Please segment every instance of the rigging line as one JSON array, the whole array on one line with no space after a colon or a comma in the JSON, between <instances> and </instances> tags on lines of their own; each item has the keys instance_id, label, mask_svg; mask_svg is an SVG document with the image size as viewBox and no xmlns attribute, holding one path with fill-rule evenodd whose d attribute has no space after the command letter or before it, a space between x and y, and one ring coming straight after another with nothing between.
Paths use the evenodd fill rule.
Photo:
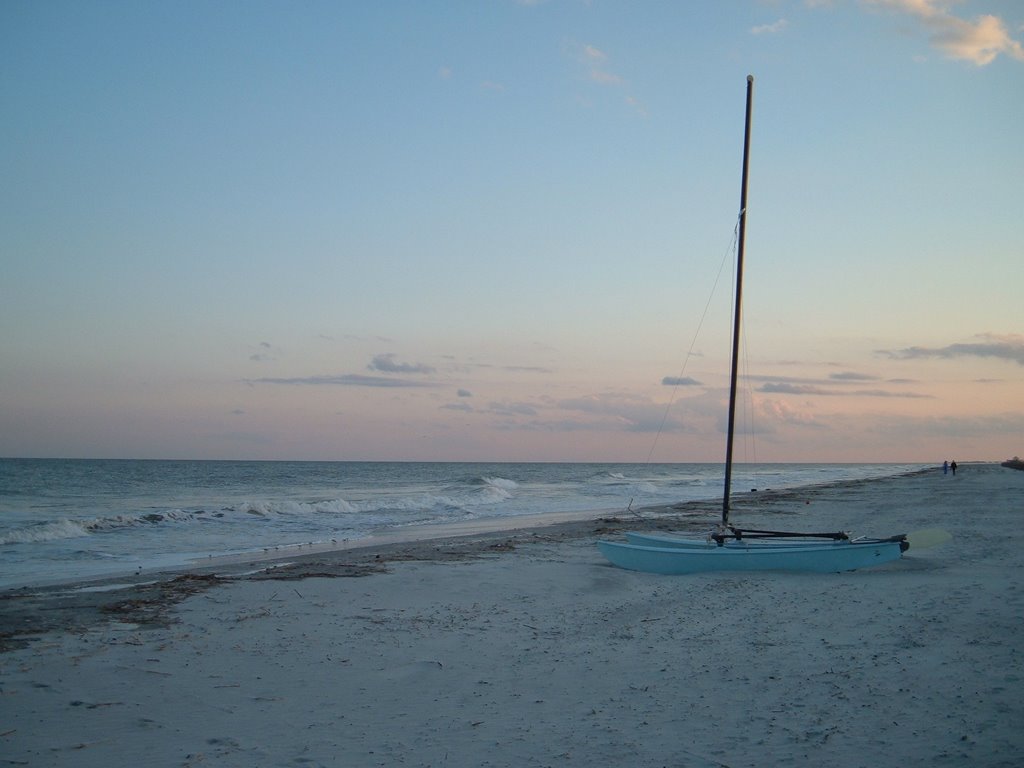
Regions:
<instances>
[{"instance_id":1,"label":"rigging line","mask_svg":"<svg viewBox=\"0 0 1024 768\"><path fill-rule=\"evenodd\" d=\"M650 464L652 456L661 437L670 411L673 405L687 366L707 315L726 263L735 252L737 247L740 217L742 216L742 211L737 217L733 232L731 244L723 255L711 290L709 294L692 341L685 357L676 383L672 389L669 400L664 409L659 426L644 465Z\"/></svg>"}]
</instances>

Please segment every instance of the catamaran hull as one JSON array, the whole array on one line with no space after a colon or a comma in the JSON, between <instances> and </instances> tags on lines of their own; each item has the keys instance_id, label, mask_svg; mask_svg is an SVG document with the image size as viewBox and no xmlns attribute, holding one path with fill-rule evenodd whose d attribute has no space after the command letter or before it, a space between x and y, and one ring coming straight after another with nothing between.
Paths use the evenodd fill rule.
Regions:
<instances>
[{"instance_id":1,"label":"catamaran hull","mask_svg":"<svg viewBox=\"0 0 1024 768\"><path fill-rule=\"evenodd\" d=\"M708 538L700 539L688 539L670 535L633 532L626 532L627 543L641 546L658 547L678 549L689 549L706 550L717 549L719 545L714 541ZM726 540L722 546L743 549L773 547L823 547L846 546L850 544L850 540L824 541L820 539L814 540L788 540L784 541L749 538L737 540Z\"/></svg>"},{"instance_id":2,"label":"catamaran hull","mask_svg":"<svg viewBox=\"0 0 1024 768\"><path fill-rule=\"evenodd\" d=\"M745 547L719 546L696 548L661 547L602 541L598 541L599 550L614 565L624 569L664 575L676 575L720 571L762 571L766 570L829 573L863 569L898 560L902 554L901 544L897 541L789 546L776 544Z\"/></svg>"}]
</instances>

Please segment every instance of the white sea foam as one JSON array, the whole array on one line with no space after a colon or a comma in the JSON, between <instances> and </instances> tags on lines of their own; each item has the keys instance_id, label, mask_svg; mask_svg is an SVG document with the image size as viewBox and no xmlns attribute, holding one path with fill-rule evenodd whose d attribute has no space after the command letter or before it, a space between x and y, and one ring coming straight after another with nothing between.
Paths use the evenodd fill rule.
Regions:
<instances>
[{"instance_id":1,"label":"white sea foam","mask_svg":"<svg viewBox=\"0 0 1024 768\"><path fill-rule=\"evenodd\" d=\"M285 516L303 516L321 513L346 514L354 514L359 510L352 504L342 499L307 503L288 500L269 500L247 501L234 506L230 510L245 514L264 517Z\"/></svg>"},{"instance_id":2,"label":"white sea foam","mask_svg":"<svg viewBox=\"0 0 1024 768\"><path fill-rule=\"evenodd\" d=\"M137 526L151 526L167 522L192 522L199 513L178 509L169 509L157 512L153 511L135 514L124 514L97 518L83 523L88 532L102 532Z\"/></svg>"},{"instance_id":3,"label":"white sea foam","mask_svg":"<svg viewBox=\"0 0 1024 768\"><path fill-rule=\"evenodd\" d=\"M513 497L513 493L520 485L513 480L499 477L483 477L482 479L484 484L478 497L473 500L479 503L492 504L497 504L508 500Z\"/></svg>"},{"instance_id":4,"label":"white sea foam","mask_svg":"<svg viewBox=\"0 0 1024 768\"><path fill-rule=\"evenodd\" d=\"M88 536L89 532L86 525L81 522L65 519L26 527L9 531L0 536L0 545L11 544L44 542Z\"/></svg>"}]
</instances>

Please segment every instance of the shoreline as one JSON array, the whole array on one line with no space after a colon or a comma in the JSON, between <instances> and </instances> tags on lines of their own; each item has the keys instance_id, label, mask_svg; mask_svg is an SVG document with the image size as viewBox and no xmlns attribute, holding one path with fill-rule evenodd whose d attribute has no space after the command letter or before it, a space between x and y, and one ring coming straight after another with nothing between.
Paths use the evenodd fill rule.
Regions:
<instances>
[{"instance_id":1,"label":"shoreline","mask_svg":"<svg viewBox=\"0 0 1024 768\"><path fill-rule=\"evenodd\" d=\"M80 584L107 584L117 581L137 581L238 564L252 564L312 554L322 554L435 540L550 527L562 523L577 523L624 516L628 519L643 520L645 516L672 516L673 510L699 512L703 506L711 509L709 526L716 524L721 502L720 496L676 502L641 505L635 508L612 507L477 518L463 521L394 527L366 536L284 544L222 554L183 556L170 562L78 576L38 578L0 586L0 595L15 590L57 588ZM733 507L738 508L751 502L771 501L795 493L850 486L894 478L930 473L934 468L926 467L884 476L835 480L777 489L765 488L733 491ZM982 466L988 462L975 462Z\"/></svg>"},{"instance_id":2,"label":"shoreline","mask_svg":"<svg viewBox=\"0 0 1024 768\"><path fill-rule=\"evenodd\" d=\"M558 464L555 470L529 470L520 475L508 465L468 464L464 470L419 470L399 477L396 486L377 486L392 466L372 463L373 471L332 472L305 463L294 468L282 461L262 472L246 462L194 478L195 468L146 469L129 460L122 468L85 473L91 481L65 499L63 472L76 479L85 469L57 460L48 470L32 466L14 473L15 493L3 507L8 510L0 537L7 561L0 569L0 591L25 586L36 587L108 578L120 574L186 570L225 558L250 558L373 545L412 538L433 538L484 529L517 528L544 524L555 510L568 510L565 519L612 515L631 504L638 508L720 496L722 467L718 465L650 465L650 473L620 465ZM854 465L844 470L835 465L795 465L794 469L753 464L745 467L734 486L738 491L757 486L795 487L839 477L885 476L919 468L905 465ZM17 491L17 477L36 477L36 497L30 487Z\"/></svg>"},{"instance_id":3,"label":"shoreline","mask_svg":"<svg viewBox=\"0 0 1024 768\"><path fill-rule=\"evenodd\" d=\"M0 589L0 654L57 631L81 631L110 620L147 627L164 627L169 623L168 614L176 604L197 593L216 586L244 580L298 580L315 577L357 577L386 572L389 563L412 561L454 562L478 559L533 543L577 541L612 536L631 530L699 535L714 528L720 520L720 498L641 507L634 510L594 510L487 519L405 529L393 535L310 545L290 545L254 552L195 559L179 567L149 569L74 580L57 580ZM933 470L923 469L886 477L832 481L793 488L752 490L733 494L733 516L788 504L803 503L827 493L932 474Z\"/></svg>"}]
</instances>

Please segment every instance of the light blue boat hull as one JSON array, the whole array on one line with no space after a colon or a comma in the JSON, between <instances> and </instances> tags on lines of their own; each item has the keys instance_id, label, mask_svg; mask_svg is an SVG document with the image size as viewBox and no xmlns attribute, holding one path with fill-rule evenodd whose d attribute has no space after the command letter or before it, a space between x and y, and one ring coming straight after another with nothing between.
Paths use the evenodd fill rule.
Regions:
<instances>
[{"instance_id":1,"label":"light blue boat hull","mask_svg":"<svg viewBox=\"0 0 1024 768\"><path fill-rule=\"evenodd\" d=\"M626 532L627 543L642 546L701 550L718 548L718 544L709 538L699 539L690 539L664 534L632 532ZM811 540L775 540L747 538L739 540L726 540L723 546L731 548L798 547L822 547L845 546L852 543L848 540L837 541Z\"/></svg>"},{"instance_id":2,"label":"light blue boat hull","mask_svg":"<svg viewBox=\"0 0 1024 768\"><path fill-rule=\"evenodd\" d=\"M747 546L708 546L701 542L699 548L685 548L598 541L599 550L614 565L624 569L664 575L677 575L719 571L787 571L829 573L855 570L872 567L897 560L903 555L900 541L879 541L790 545L770 543Z\"/></svg>"}]
</instances>

